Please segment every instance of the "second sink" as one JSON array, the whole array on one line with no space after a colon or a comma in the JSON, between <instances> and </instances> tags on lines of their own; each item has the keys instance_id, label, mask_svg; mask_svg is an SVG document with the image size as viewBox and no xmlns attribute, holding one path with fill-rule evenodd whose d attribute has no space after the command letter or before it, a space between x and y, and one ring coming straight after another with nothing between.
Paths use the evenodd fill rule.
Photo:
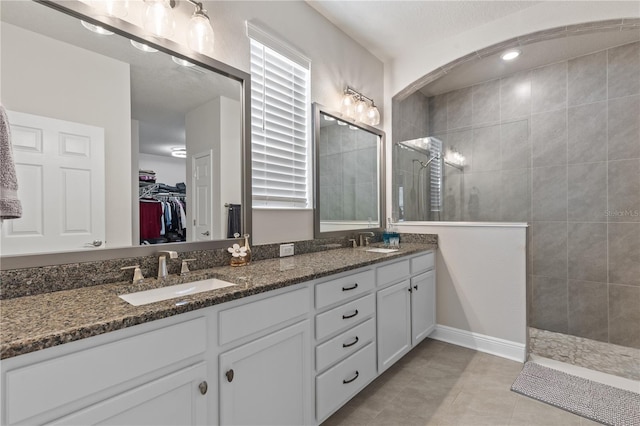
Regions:
<instances>
[{"instance_id":1,"label":"second sink","mask_svg":"<svg viewBox=\"0 0 640 426\"><path fill-rule=\"evenodd\" d=\"M145 305L151 303L172 299L199 293L232 286L237 285L215 278L205 280L169 286L127 294L119 295L119 297L132 305L137 306Z\"/></svg>"}]
</instances>

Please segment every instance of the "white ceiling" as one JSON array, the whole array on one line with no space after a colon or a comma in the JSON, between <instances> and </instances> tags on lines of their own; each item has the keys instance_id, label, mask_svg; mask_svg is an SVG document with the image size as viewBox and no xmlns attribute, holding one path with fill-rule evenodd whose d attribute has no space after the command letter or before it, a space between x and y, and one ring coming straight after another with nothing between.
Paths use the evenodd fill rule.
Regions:
<instances>
[{"instance_id":1,"label":"white ceiling","mask_svg":"<svg viewBox=\"0 0 640 426\"><path fill-rule=\"evenodd\" d=\"M540 3L536 1L444 1L362 0L345 1L329 0L306 0L308 4L381 60L386 62L408 52L419 52L421 47L461 33Z\"/></svg>"}]
</instances>

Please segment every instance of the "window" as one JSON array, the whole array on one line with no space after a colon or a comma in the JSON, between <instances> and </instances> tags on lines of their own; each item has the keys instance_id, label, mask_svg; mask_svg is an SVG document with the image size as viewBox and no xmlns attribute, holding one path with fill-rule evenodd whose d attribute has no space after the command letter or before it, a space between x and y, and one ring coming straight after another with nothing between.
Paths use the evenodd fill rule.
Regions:
<instances>
[{"instance_id":1,"label":"window","mask_svg":"<svg viewBox=\"0 0 640 426\"><path fill-rule=\"evenodd\" d=\"M309 206L309 111L309 61L284 46L277 46L277 43L268 43L274 47L281 47L280 51L290 53L285 56L262 42L268 36L248 24L248 31L251 38L251 111L252 141L252 191L254 207L282 207L305 208Z\"/></svg>"}]
</instances>

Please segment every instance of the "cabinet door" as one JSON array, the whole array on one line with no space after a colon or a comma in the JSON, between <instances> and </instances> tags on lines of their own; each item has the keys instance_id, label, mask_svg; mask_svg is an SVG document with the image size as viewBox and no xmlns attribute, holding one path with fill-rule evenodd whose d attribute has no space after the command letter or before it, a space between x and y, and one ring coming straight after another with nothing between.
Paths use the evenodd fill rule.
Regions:
<instances>
[{"instance_id":1,"label":"cabinet door","mask_svg":"<svg viewBox=\"0 0 640 426\"><path fill-rule=\"evenodd\" d=\"M411 321L410 304L410 281L406 280L377 292L377 314L378 336L378 372L379 374L388 368L410 350L411 346L410 321Z\"/></svg>"},{"instance_id":2,"label":"cabinet door","mask_svg":"<svg viewBox=\"0 0 640 426\"><path fill-rule=\"evenodd\" d=\"M432 270L412 278L411 281L411 313L412 345L416 345L431 333L435 328L436 323L435 310L435 272Z\"/></svg>"},{"instance_id":3,"label":"cabinet door","mask_svg":"<svg viewBox=\"0 0 640 426\"><path fill-rule=\"evenodd\" d=\"M50 424L63 425L195 425L205 425L207 421L207 399L205 395L207 389L203 387L206 382L206 364L202 362L133 389L124 393L57 420Z\"/></svg>"},{"instance_id":4,"label":"cabinet door","mask_svg":"<svg viewBox=\"0 0 640 426\"><path fill-rule=\"evenodd\" d=\"M311 403L311 382L312 368L310 362L311 343L309 321L305 320L294 325L251 342L220 355L220 425L301 425L310 423Z\"/></svg>"}]
</instances>

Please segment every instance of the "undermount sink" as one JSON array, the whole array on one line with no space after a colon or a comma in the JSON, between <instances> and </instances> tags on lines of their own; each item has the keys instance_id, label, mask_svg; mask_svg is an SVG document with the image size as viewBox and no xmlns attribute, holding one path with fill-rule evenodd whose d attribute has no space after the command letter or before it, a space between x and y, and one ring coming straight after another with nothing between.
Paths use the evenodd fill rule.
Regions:
<instances>
[{"instance_id":1,"label":"undermount sink","mask_svg":"<svg viewBox=\"0 0 640 426\"><path fill-rule=\"evenodd\" d=\"M367 252L382 253L390 253L398 251L400 249L382 248L372 248L366 250Z\"/></svg>"},{"instance_id":2,"label":"undermount sink","mask_svg":"<svg viewBox=\"0 0 640 426\"><path fill-rule=\"evenodd\" d=\"M119 297L134 306L139 306L161 301L172 299L204 292L236 285L219 279L214 278L205 280L163 287L155 289L126 294L119 295Z\"/></svg>"}]
</instances>

